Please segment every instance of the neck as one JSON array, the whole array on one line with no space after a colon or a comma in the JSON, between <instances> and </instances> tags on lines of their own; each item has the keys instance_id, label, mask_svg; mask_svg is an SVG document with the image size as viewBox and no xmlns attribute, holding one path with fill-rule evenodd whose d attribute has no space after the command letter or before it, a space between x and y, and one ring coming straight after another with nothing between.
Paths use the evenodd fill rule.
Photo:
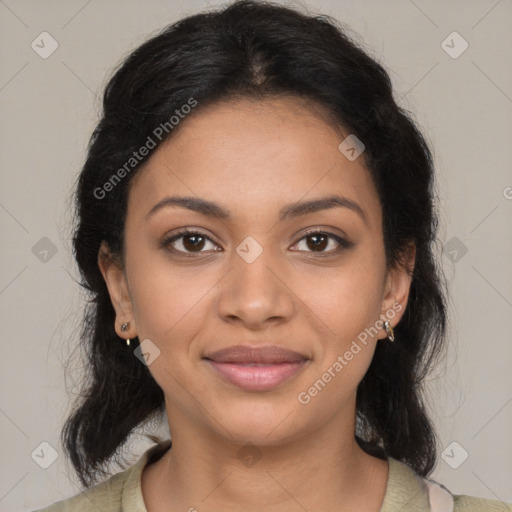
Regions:
<instances>
[{"instance_id":1,"label":"neck","mask_svg":"<svg viewBox=\"0 0 512 512\"><path fill-rule=\"evenodd\" d=\"M257 440L250 443L235 443L211 432L205 433L192 421L186 428L172 428L172 447L159 461L147 467L143 474L143 492L148 512L200 511L205 510L211 512L236 510L277 512L295 510L324 510L380 512L387 484L388 468L387 462L365 453L356 442L350 425L328 424L308 436L269 445ZM177 418L174 412L169 417Z\"/></svg>"}]
</instances>

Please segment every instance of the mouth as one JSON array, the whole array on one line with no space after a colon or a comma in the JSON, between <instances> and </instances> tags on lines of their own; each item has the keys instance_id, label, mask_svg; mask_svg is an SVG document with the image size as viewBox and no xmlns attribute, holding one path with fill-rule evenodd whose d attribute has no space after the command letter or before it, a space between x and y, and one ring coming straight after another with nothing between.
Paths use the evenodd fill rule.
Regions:
<instances>
[{"instance_id":1,"label":"mouth","mask_svg":"<svg viewBox=\"0 0 512 512\"><path fill-rule=\"evenodd\" d=\"M256 348L238 345L217 351L209 354L203 358L206 362L222 379L247 391L266 391L274 388L295 376L309 360L305 355L276 346L268 346Z\"/></svg>"}]
</instances>

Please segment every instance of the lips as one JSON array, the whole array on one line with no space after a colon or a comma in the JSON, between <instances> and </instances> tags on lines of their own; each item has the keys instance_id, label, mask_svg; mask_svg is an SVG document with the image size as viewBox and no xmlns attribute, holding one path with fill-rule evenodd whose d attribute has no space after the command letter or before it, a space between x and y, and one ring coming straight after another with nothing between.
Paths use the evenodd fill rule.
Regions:
<instances>
[{"instance_id":1,"label":"lips","mask_svg":"<svg viewBox=\"0 0 512 512\"><path fill-rule=\"evenodd\" d=\"M263 391L273 389L297 374L309 359L300 353L275 346L260 347L256 348L239 345L212 352L204 358L209 366L224 380L241 388L248 391Z\"/></svg>"},{"instance_id":2,"label":"lips","mask_svg":"<svg viewBox=\"0 0 512 512\"><path fill-rule=\"evenodd\" d=\"M309 359L300 353L285 349L278 346L268 346L255 348L241 345L237 345L216 351L207 355L206 358L216 362L223 363L250 364L266 364L295 363Z\"/></svg>"}]
</instances>

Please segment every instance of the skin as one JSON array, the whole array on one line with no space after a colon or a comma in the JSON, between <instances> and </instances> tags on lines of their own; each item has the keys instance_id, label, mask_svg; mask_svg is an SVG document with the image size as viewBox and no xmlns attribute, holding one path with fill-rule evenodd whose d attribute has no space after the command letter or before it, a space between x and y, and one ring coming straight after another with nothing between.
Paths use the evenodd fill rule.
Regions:
<instances>
[{"instance_id":1,"label":"skin","mask_svg":"<svg viewBox=\"0 0 512 512\"><path fill-rule=\"evenodd\" d=\"M307 391L350 346L360 333L399 305L390 325L396 326L405 310L412 278L405 268L387 269L384 251L381 205L362 156L351 162L337 148L349 132L328 122L319 110L291 96L255 102L241 99L205 107L186 118L168 141L157 149L132 181L127 208L124 266L102 244L98 260L116 312L116 331L121 338L150 339L161 352L148 368L164 392L173 447L162 458L145 468L142 477L142 491L148 512L197 510L220 511L298 511L309 510L378 512L382 506L388 477L388 462L366 454L354 440L356 390L371 362L376 344L387 335L381 328L345 367L306 406L297 400L299 392ZM238 344L277 345L308 355L309 361L294 377L268 392L246 391L223 380L202 359L208 352ZM330 208L279 221L278 214L283 205L337 194L348 198L362 207L365 219L347 207ZM219 203L231 213L230 219L219 219L176 206L163 207L148 218L148 212L166 196L195 196ZM160 243L184 227L195 228L208 237L197 249L183 236L163 249ZM253 237L264 251L250 264L235 251L247 236ZM328 237L318 250L304 232L325 230L354 244L344 249L336 240ZM245 465L238 453L249 442L260 458L253 466ZM414 261L414 247L405 257L411 271ZM122 322L131 322L128 331L120 331Z\"/></svg>"}]
</instances>

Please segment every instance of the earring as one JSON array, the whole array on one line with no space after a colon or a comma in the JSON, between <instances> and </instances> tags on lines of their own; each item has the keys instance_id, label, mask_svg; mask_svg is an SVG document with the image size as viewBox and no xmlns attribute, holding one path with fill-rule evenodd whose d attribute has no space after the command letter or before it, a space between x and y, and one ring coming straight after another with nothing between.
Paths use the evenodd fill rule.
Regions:
<instances>
[{"instance_id":1,"label":"earring","mask_svg":"<svg viewBox=\"0 0 512 512\"><path fill-rule=\"evenodd\" d=\"M127 330L129 326L129 322L126 322L121 325L121 331L123 331L123 332ZM129 346L130 346L130 339L126 339L126 345Z\"/></svg>"},{"instance_id":2,"label":"earring","mask_svg":"<svg viewBox=\"0 0 512 512\"><path fill-rule=\"evenodd\" d=\"M389 321L386 320L384 323L384 327L388 336L387 337L390 342L394 342L395 340L394 335L394 331L389 322Z\"/></svg>"}]
</instances>

